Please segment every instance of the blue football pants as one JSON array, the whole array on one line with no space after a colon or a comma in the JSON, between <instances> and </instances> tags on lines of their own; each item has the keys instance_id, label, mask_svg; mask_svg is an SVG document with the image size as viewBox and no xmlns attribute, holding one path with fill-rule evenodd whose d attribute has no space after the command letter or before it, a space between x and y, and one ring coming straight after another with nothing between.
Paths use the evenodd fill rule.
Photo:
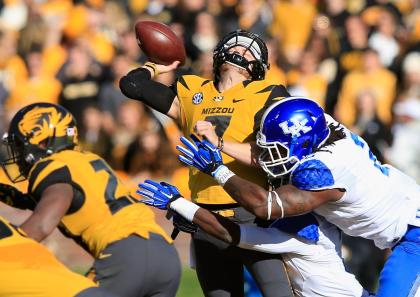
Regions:
<instances>
[{"instance_id":1,"label":"blue football pants","mask_svg":"<svg viewBox=\"0 0 420 297\"><path fill-rule=\"evenodd\" d=\"M387 260L382 271L381 272L379 282L379 287L376 297L420 297L420 227L409 226L408 230L402 240L394 247L393 251Z\"/></svg>"}]
</instances>

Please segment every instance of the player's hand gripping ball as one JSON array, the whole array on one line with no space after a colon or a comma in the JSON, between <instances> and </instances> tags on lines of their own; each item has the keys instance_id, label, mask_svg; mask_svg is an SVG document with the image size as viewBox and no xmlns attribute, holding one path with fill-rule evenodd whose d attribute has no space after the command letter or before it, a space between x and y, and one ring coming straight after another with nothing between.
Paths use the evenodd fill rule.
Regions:
<instances>
[{"instance_id":1,"label":"player's hand gripping ball","mask_svg":"<svg viewBox=\"0 0 420 297\"><path fill-rule=\"evenodd\" d=\"M146 56L154 63L164 65L169 65L176 61L180 61L181 66L185 62L186 54L183 40L174 33L170 27L162 23L151 21L138 21L135 25L135 32L137 41L139 46Z\"/></svg>"}]
</instances>

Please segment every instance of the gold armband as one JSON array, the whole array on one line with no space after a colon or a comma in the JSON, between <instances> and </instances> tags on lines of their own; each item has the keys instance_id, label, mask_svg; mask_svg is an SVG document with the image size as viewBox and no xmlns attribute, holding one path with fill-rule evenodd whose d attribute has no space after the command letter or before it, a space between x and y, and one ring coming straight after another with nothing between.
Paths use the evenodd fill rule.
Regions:
<instances>
[{"instance_id":1,"label":"gold armband","mask_svg":"<svg viewBox=\"0 0 420 297\"><path fill-rule=\"evenodd\" d=\"M147 62L142 66L145 67L146 67L152 70L153 71L153 75L155 76L159 75L159 72L155 63L151 62Z\"/></svg>"}]
</instances>

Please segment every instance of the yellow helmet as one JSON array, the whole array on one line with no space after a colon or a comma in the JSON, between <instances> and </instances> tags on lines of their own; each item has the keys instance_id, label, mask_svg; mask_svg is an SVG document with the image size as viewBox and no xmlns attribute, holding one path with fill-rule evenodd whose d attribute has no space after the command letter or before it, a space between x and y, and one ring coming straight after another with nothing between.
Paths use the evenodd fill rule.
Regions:
<instances>
[{"instance_id":1,"label":"yellow helmet","mask_svg":"<svg viewBox=\"0 0 420 297\"><path fill-rule=\"evenodd\" d=\"M75 119L71 113L61 106L49 103L34 103L19 110L12 119L10 124L9 131L3 135L3 142L7 148L9 158L2 162L2 166L11 181L16 182L22 181L26 179L33 164L39 160L59 151L67 149L72 149L77 145L78 139L77 140L78 133Z\"/></svg>"}]
</instances>

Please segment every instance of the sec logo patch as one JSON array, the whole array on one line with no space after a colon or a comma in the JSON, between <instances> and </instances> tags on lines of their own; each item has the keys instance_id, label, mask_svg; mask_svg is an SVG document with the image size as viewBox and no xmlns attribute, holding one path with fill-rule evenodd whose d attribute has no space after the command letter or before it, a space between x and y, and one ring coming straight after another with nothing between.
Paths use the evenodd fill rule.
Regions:
<instances>
[{"instance_id":1,"label":"sec logo patch","mask_svg":"<svg viewBox=\"0 0 420 297\"><path fill-rule=\"evenodd\" d=\"M196 105L201 103L203 100L203 93L199 92L200 93L196 93L194 94L192 99L192 103Z\"/></svg>"}]
</instances>

